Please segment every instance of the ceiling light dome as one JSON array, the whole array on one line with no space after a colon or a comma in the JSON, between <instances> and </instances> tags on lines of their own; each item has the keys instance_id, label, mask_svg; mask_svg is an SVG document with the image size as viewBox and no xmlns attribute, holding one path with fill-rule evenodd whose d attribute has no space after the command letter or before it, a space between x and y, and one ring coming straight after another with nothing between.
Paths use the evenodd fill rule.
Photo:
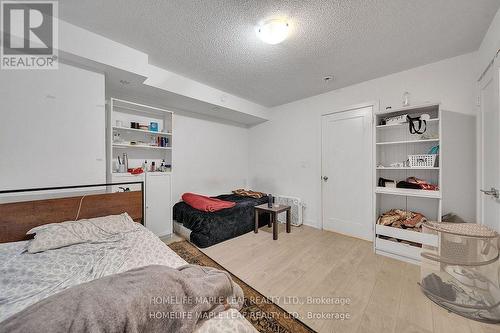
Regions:
<instances>
[{"instance_id":1,"label":"ceiling light dome","mask_svg":"<svg viewBox=\"0 0 500 333\"><path fill-rule=\"evenodd\" d=\"M289 29L289 24L285 20L279 19L272 19L265 22L257 27L256 32L257 30L257 36L264 42L268 44L272 44L272 45L280 43L286 39L288 35Z\"/></svg>"}]
</instances>

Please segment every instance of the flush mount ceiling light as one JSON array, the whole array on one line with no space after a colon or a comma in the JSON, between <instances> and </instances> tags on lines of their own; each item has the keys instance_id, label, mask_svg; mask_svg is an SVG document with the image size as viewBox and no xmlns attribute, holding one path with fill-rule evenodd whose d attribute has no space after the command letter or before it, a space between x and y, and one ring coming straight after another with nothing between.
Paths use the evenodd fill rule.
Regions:
<instances>
[{"instance_id":1,"label":"flush mount ceiling light","mask_svg":"<svg viewBox=\"0 0 500 333\"><path fill-rule=\"evenodd\" d=\"M264 42L271 45L278 44L285 40L287 38L289 30L289 24L285 20L281 19L272 19L265 22L257 27L256 32L258 37Z\"/></svg>"}]
</instances>

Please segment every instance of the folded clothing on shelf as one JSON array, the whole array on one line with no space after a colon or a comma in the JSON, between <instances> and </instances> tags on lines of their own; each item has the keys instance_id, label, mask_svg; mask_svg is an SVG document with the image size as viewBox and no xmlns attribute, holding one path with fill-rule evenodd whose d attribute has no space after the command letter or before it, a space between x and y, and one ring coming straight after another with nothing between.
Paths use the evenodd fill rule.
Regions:
<instances>
[{"instance_id":1,"label":"folded clothing on shelf","mask_svg":"<svg viewBox=\"0 0 500 333\"><path fill-rule=\"evenodd\" d=\"M436 191L440 189L437 185L429 183L427 181L413 177L409 177L405 180L407 181L402 181L398 182L396 187L399 188L418 189L427 190L431 190Z\"/></svg>"},{"instance_id":2,"label":"folded clothing on shelf","mask_svg":"<svg viewBox=\"0 0 500 333\"><path fill-rule=\"evenodd\" d=\"M405 181L399 181L396 186L398 188L415 189L422 189L420 185L412 183Z\"/></svg>"},{"instance_id":3,"label":"folded clothing on shelf","mask_svg":"<svg viewBox=\"0 0 500 333\"><path fill-rule=\"evenodd\" d=\"M378 218L377 223L381 225L407 229L408 228L412 228L417 230L414 231L420 231L422 223L427 220L423 214L415 212L408 211L400 209L393 209L384 213Z\"/></svg>"}]
</instances>

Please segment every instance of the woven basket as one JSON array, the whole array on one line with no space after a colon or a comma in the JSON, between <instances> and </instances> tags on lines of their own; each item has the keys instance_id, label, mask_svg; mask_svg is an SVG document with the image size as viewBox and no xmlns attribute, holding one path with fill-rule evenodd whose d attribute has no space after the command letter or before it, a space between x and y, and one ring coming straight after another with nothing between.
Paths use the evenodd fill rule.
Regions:
<instances>
[{"instance_id":1,"label":"woven basket","mask_svg":"<svg viewBox=\"0 0 500 333\"><path fill-rule=\"evenodd\" d=\"M410 155L408 156L409 164L410 167L427 167L431 168L434 167L436 161L437 155L435 154L421 154L419 155Z\"/></svg>"}]
</instances>

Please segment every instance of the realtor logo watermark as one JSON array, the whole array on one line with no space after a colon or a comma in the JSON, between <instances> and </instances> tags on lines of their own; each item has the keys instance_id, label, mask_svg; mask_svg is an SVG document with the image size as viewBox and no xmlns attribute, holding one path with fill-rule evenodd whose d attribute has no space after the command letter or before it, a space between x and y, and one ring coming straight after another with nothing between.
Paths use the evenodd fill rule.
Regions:
<instances>
[{"instance_id":1,"label":"realtor logo watermark","mask_svg":"<svg viewBox=\"0 0 500 333\"><path fill-rule=\"evenodd\" d=\"M58 69L58 5L57 1L1 1L1 35L2 37L0 55L0 69Z\"/></svg>"}]
</instances>

